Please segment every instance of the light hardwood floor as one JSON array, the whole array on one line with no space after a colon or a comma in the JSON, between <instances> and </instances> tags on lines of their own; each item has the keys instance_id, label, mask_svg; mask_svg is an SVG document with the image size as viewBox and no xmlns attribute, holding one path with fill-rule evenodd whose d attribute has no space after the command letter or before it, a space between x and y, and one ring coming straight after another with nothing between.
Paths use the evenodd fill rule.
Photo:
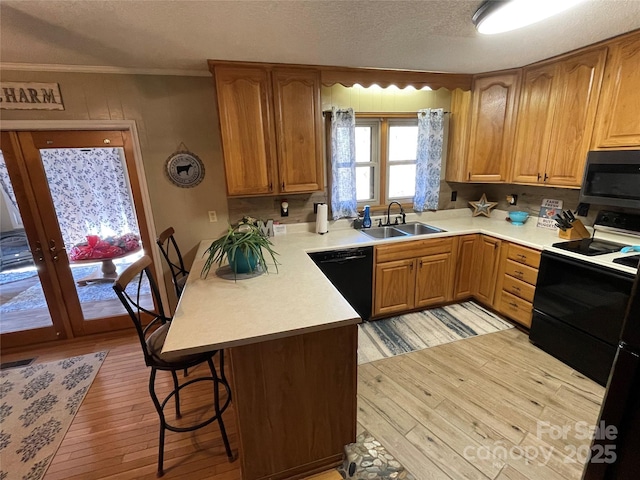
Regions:
<instances>
[{"instance_id":1,"label":"light hardwood floor","mask_svg":"<svg viewBox=\"0 0 640 480\"><path fill-rule=\"evenodd\" d=\"M579 479L582 464L566 463L563 454L589 444L588 440L576 438L575 422L584 421L591 425L596 421L604 389L533 346L522 332L512 329L359 366L358 430L367 429L419 480L438 479L559 480ZM155 479L157 455L158 419L147 394L148 374L136 339L132 333L120 333L2 356L2 362L36 355L39 363L107 349L109 353L44 479ZM228 463L217 426L210 425L197 432L183 434L168 432L165 449L165 479L240 479L239 462ZM539 465L540 459L530 461L520 458L485 458L484 453L501 453L497 446L505 447L507 452L516 447L527 448L527 452L552 452L548 465ZM210 392L206 388L192 392L188 404L197 415L204 415L203 406L210 404ZM567 438L556 439L544 432L537 438L537 421L571 428ZM224 417L233 450L237 452L237 440L232 405ZM327 472L313 480L340 478L333 472Z\"/></svg>"},{"instance_id":2,"label":"light hardwood floor","mask_svg":"<svg viewBox=\"0 0 640 480\"><path fill-rule=\"evenodd\" d=\"M418 480L435 479L562 480L579 479L583 468L582 459L591 443L584 433L585 427L595 425L604 393L603 388L530 344L526 335L513 329L448 344L359 366L358 419ZM556 429L565 427L567 435L556 434Z\"/></svg>"}]
</instances>

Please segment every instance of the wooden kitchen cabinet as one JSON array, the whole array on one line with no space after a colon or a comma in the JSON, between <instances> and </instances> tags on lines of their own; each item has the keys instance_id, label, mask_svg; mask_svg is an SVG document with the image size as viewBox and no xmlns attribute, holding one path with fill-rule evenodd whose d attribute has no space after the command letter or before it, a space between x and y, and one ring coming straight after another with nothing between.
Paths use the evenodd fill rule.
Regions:
<instances>
[{"instance_id":1,"label":"wooden kitchen cabinet","mask_svg":"<svg viewBox=\"0 0 640 480\"><path fill-rule=\"evenodd\" d=\"M595 119L607 48L599 47L556 61L536 65L524 69L522 90L517 119L516 137L511 178L514 183L575 187L580 186Z\"/></svg>"},{"instance_id":2,"label":"wooden kitchen cabinet","mask_svg":"<svg viewBox=\"0 0 640 480\"><path fill-rule=\"evenodd\" d=\"M318 72L314 69L294 68L276 68L215 64L212 68L215 76L220 124L228 196L268 195L282 193L298 193L323 190L323 170L320 89Z\"/></svg>"},{"instance_id":3,"label":"wooden kitchen cabinet","mask_svg":"<svg viewBox=\"0 0 640 480\"><path fill-rule=\"evenodd\" d=\"M499 263L499 259L501 240L480 234L476 247L473 266L473 276L475 280L474 297L481 302L489 306L493 306L496 282Z\"/></svg>"},{"instance_id":4,"label":"wooden kitchen cabinet","mask_svg":"<svg viewBox=\"0 0 640 480\"><path fill-rule=\"evenodd\" d=\"M318 72L314 70L286 69L279 68L272 71L274 95L274 105L280 193L293 193L319 191L323 189L322 130L321 116L320 83Z\"/></svg>"},{"instance_id":5,"label":"wooden kitchen cabinet","mask_svg":"<svg viewBox=\"0 0 640 480\"><path fill-rule=\"evenodd\" d=\"M513 183L538 184L543 178L547 161L553 118L553 103L554 99L553 90L553 83L557 75L557 66L555 62L540 66L525 68L523 72L522 89L518 111L512 178Z\"/></svg>"},{"instance_id":6,"label":"wooden kitchen cabinet","mask_svg":"<svg viewBox=\"0 0 640 480\"><path fill-rule=\"evenodd\" d=\"M540 259L540 252L517 244L508 243L503 246L498 274L497 291L495 301L495 308L501 313L524 326L529 328L531 324L533 307L533 303Z\"/></svg>"},{"instance_id":7,"label":"wooden kitchen cabinet","mask_svg":"<svg viewBox=\"0 0 640 480\"><path fill-rule=\"evenodd\" d=\"M453 253L456 251L457 237L442 238L389 244L375 247L374 310L373 317L406 312L416 308L449 302L453 297L453 286L455 274L455 261Z\"/></svg>"},{"instance_id":8,"label":"wooden kitchen cabinet","mask_svg":"<svg viewBox=\"0 0 640 480\"><path fill-rule=\"evenodd\" d=\"M415 280L415 260L412 258L408 259L387 262L376 264L375 271L374 316L407 311L413 308L414 304Z\"/></svg>"},{"instance_id":9,"label":"wooden kitchen cabinet","mask_svg":"<svg viewBox=\"0 0 640 480\"><path fill-rule=\"evenodd\" d=\"M459 236L456 259L456 270L454 290L454 300L458 301L468 299L472 297L475 291L473 266L476 249L476 245L479 240L478 234Z\"/></svg>"},{"instance_id":10,"label":"wooden kitchen cabinet","mask_svg":"<svg viewBox=\"0 0 640 480\"><path fill-rule=\"evenodd\" d=\"M472 95L471 91L464 91L460 89L456 89L451 92L451 100L449 126L449 134L445 175L445 180L451 182L463 182L467 181L467 171L466 166L469 131L471 102Z\"/></svg>"},{"instance_id":11,"label":"wooden kitchen cabinet","mask_svg":"<svg viewBox=\"0 0 640 480\"><path fill-rule=\"evenodd\" d=\"M543 180L546 185L581 187L585 163L591 141L606 58L607 48L603 47L570 57L559 64L558 77L563 85L558 93L559 97L555 104L553 125L547 164Z\"/></svg>"},{"instance_id":12,"label":"wooden kitchen cabinet","mask_svg":"<svg viewBox=\"0 0 640 480\"><path fill-rule=\"evenodd\" d=\"M227 67L216 66L215 76L227 191L228 196L259 195L275 194L274 186L277 180L277 171L275 141L271 107L269 72L261 68Z\"/></svg>"},{"instance_id":13,"label":"wooden kitchen cabinet","mask_svg":"<svg viewBox=\"0 0 640 480\"><path fill-rule=\"evenodd\" d=\"M609 48L598 109L598 119L593 134L592 148L596 150L601 149L615 149L638 148L640 144L640 89L640 32L636 32L608 44Z\"/></svg>"},{"instance_id":14,"label":"wooden kitchen cabinet","mask_svg":"<svg viewBox=\"0 0 640 480\"><path fill-rule=\"evenodd\" d=\"M515 128L515 117L519 90L520 70L493 75L479 75L474 78L471 111L471 123L469 135L466 180L474 182L505 182L509 174Z\"/></svg>"}]
</instances>

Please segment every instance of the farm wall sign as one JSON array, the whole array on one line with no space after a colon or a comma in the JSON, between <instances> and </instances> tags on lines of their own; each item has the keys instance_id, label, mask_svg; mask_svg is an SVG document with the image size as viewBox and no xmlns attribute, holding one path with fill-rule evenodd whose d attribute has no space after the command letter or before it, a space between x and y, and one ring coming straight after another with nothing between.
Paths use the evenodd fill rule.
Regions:
<instances>
[{"instance_id":1,"label":"farm wall sign","mask_svg":"<svg viewBox=\"0 0 640 480\"><path fill-rule=\"evenodd\" d=\"M65 110L60 91L59 84L55 83L36 83L14 82L0 82L0 109L25 110Z\"/></svg>"}]
</instances>

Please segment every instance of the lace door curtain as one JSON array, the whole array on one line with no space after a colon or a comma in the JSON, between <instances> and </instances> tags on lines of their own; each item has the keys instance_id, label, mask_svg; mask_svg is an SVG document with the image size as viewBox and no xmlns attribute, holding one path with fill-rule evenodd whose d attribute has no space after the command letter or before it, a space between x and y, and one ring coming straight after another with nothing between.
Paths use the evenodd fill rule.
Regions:
<instances>
[{"instance_id":1,"label":"lace door curtain","mask_svg":"<svg viewBox=\"0 0 640 480\"><path fill-rule=\"evenodd\" d=\"M0 185L4 191L7 197L10 201L12 205L16 210L18 209L17 202L11 181L10 180L5 160L3 155L0 150Z\"/></svg>"},{"instance_id":2,"label":"lace door curtain","mask_svg":"<svg viewBox=\"0 0 640 480\"><path fill-rule=\"evenodd\" d=\"M62 235L66 246L86 242L87 235L97 235L103 239L128 233L140 235L123 159L118 148L66 149L45 149L40 152Z\"/></svg>"},{"instance_id":3,"label":"lace door curtain","mask_svg":"<svg viewBox=\"0 0 640 480\"><path fill-rule=\"evenodd\" d=\"M333 107L331 126L331 204L332 216L334 220L345 217L357 217L356 179L355 130L355 117L353 109L339 110Z\"/></svg>"},{"instance_id":4,"label":"lace door curtain","mask_svg":"<svg viewBox=\"0 0 640 480\"><path fill-rule=\"evenodd\" d=\"M441 172L444 122L444 109L425 109L418 111L418 141L416 163L416 184L414 200L414 210L420 212L427 210L437 210L439 197Z\"/></svg>"}]
</instances>

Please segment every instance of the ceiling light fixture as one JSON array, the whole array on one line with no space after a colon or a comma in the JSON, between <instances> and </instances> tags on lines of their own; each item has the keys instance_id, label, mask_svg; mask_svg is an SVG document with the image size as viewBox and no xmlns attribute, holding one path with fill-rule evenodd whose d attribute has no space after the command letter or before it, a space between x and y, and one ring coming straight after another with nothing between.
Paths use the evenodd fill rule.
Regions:
<instances>
[{"instance_id":1,"label":"ceiling light fixture","mask_svg":"<svg viewBox=\"0 0 640 480\"><path fill-rule=\"evenodd\" d=\"M486 34L495 34L517 29L532 24L568 9L584 0L486 0L473 15L472 20L479 33Z\"/></svg>"}]
</instances>

